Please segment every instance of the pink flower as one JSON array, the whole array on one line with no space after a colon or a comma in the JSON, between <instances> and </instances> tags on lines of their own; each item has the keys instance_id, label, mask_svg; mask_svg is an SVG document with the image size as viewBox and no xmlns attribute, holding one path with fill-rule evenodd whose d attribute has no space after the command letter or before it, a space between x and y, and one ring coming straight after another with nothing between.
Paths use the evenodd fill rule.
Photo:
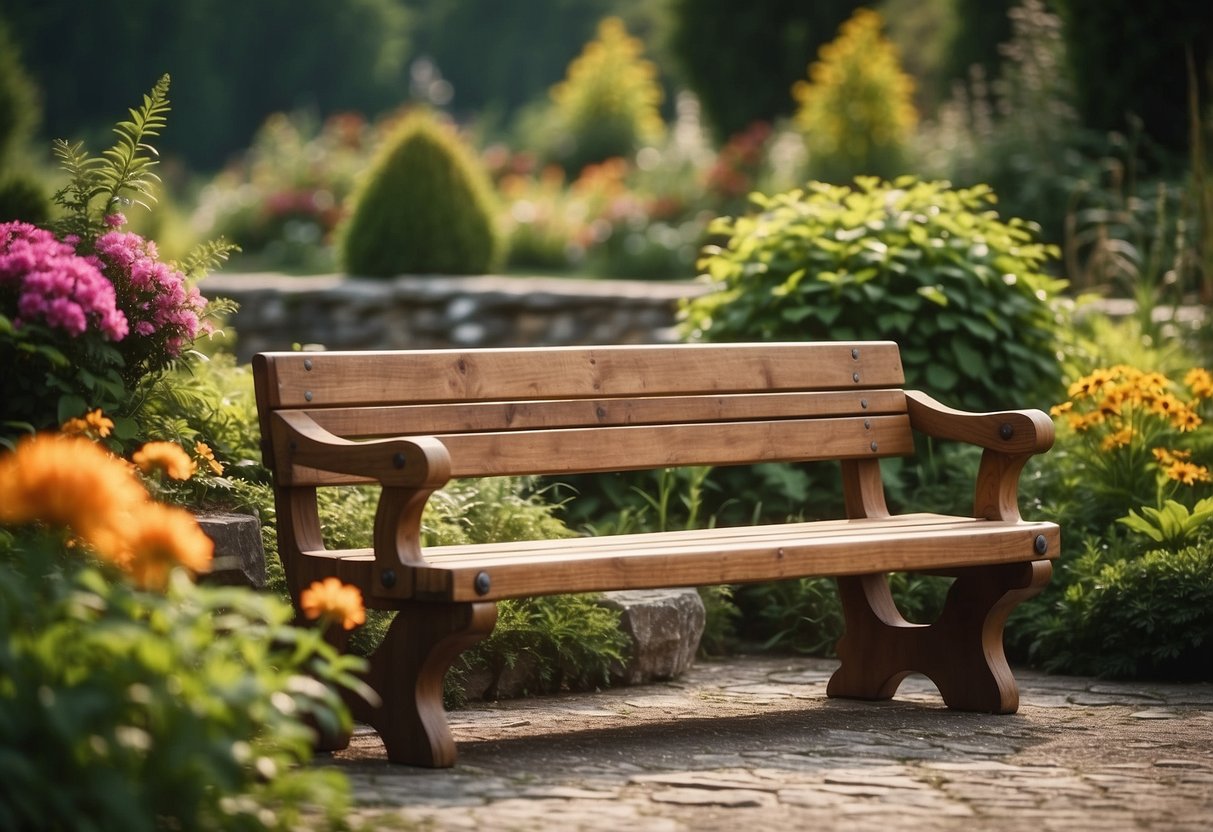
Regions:
<instances>
[{"instance_id":1,"label":"pink flower","mask_svg":"<svg viewBox=\"0 0 1213 832\"><path fill-rule=\"evenodd\" d=\"M107 339L117 342L126 336L128 329L126 317L117 307L114 286L100 273L96 260L77 255L70 244L57 240L50 232L22 222L0 223L0 289L9 288L15 296L15 325L40 322L52 329L58 329L74 337L84 334L91 324Z\"/></svg>"},{"instance_id":2,"label":"pink flower","mask_svg":"<svg viewBox=\"0 0 1213 832\"><path fill-rule=\"evenodd\" d=\"M104 221L107 226L111 228L117 228L126 225L127 221L126 217L121 212L115 212L105 216Z\"/></svg>"}]
</instances>

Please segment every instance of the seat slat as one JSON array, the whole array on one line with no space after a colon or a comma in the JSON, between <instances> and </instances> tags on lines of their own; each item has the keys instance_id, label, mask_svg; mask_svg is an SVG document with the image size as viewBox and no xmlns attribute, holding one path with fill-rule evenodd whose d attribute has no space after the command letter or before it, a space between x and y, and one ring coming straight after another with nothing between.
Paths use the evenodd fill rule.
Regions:
<instances>
[{"instance_id":1,"label":"seat slat","mask_svg":"<svg viewBox=\"0 0 1213 832\"><path fill-rule=\"evenodd\" d=\"M1018 562L1033 556L1037 536L1045 536L1050 554L1058 551L1058 527L1050 523L1011 523L932 514L918 514L871 520L826 521L783 525L428 548L425 552L427 566L408 569L416 597L455 600L496 599L550 593L774 580L806 574L829 576L854 574L860 561L864 572L943 569L992 563ZM362 568L360 583L369 583L373 555L369 549L332 552L305 552L308 560L332 560L347 576L356 564ZM475 578L484 571L491 584L488 594L476 593Z\"/></svg>"},{"instance_id":2,"label":"seat slat","mask_svg":"<svg viewBox=\"0 0 1213 832\"><path fill-rule=\"evenodd\" d=\"M694 344L599 347L556 347L539 351L526 349L442 350L400 352L266 353L257 356L266 368L268 407L317 407L414 403L494 401L726 393L754 391L854 390L902 386L904 378L897 346L891 342L840 342L836 343Z\"/></svg>"},{"instance_id":3,"label":"seat slat","mask_svg":"<svg viewBox=\"0 0 1213 832\"><path fill-rule=\"evenodd\" d=\"M491 431L729 421L857 415L887 415L907 412L905 393L899 389L865 391L718 395L698 396L523 401L308 409L303 411L324 429L347 439Z\"/></svg>"}]
</instances>

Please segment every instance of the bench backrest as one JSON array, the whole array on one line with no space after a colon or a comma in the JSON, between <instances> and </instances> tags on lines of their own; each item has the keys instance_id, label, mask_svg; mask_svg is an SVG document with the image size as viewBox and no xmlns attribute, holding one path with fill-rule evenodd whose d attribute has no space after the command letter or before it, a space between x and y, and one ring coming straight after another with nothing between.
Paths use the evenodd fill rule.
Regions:
<instances>
[{"instance_id":1,"label":"bench backrest","mask_svg":"<svg viewBox=\"0 0 1213 832\"><path fill-rule=\"evenodd\" d=\"M913 452L899 349L892 342L714 344L405 351L261 353L253 359L266 465L277 471L273 437L284 433L273 414L283 410L302 411L324 429L347 440L391 436L438 436L451 452L453 477L589 472L682 466L870 458ZM358 482L358 478L294 467L286 478L294 485L330 485Z\"/></svg>"}]
</instances>

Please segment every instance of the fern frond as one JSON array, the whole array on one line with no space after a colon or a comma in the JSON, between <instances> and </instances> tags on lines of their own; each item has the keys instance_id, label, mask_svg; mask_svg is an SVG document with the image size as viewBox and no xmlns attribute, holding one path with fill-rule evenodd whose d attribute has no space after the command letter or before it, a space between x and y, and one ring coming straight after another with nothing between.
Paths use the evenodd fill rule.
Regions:
<instances>
[{"instance_id":1,"label":"fern frond","mask_svg":"<svg viewBox=\"0 0 1213 832\"><path fill-rule=\"evenodd\" d=\"M220 237L220 238L202 243L193 248L184 260L175 267L190 279L200 278L212 270L217 268L229 258L230 254L241 250L239 246Z\"/></svg>"},{"instance_id":2,"label":"fern frond","mask_svg":"<svg viewBox=\"0 0 1213 832\"><path fill-rule=\"evenodd\" d=\"M119 138L112 147L103 152L104 163L98 170L99 194L105 197L102 207L102 213L108 213L113 205L123 198L125 192L130 191L147 200L154 202L153 186L161 180L150 169L159 162L155 148L144 140L148 137L156 136L167 123L166 114L169 110L168 92L171 76L164 74L149 93L143 96L142 106L138 109L129 109L131 120L119 122L113 129ZM141 199L133 199L134 203L148 206Z\"/></svg>"}]
</instances>

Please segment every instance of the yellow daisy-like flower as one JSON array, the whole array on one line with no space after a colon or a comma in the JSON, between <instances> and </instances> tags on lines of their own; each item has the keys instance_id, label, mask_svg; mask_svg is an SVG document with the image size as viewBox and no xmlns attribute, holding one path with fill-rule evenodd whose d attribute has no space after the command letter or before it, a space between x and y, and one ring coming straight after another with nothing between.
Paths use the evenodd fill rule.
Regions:
<instances>
[{"instance_id":1,"label":"yellow daisy-like flower","mask_svg":"<svg viewBox=\"0 0 1213 832\"><path fill-rule=\"evenodd\" d=\"M1073 401L1066 401L1050 407L1050 415L1055 416L1059 416L1072 411L1074 405Z\"/></svg>"},{"instance_id":2,"label":"yellow daisy-like flower","mask_svg":"<svg viewBox=\"0 0 1213 832\"><path fill-rule=\"evenodd\" d=\"M205 442L197 441L195 445L195 451L197 456L207 463L212 472L217 476L221 476L224 471L224 467L220 462L216 460L212 450Z\"/></svg>"},{"instance_id":3,"label":"yellow daisy-like flower","mask_svg":"<svg viewBox=\"0 0 1213 832\"><path fill-rule=\"evenodd\" d=\"M144 444L132 457L132 461L143 473L150 474L157 470L162 471L171 479L182 481L190 479L196 471L196 464L181 447L172 442L155 441Z\"/></svg>"},{"instance_id":4,"label":"yellow daisy-like flower","mask_svg":"<svg viewBox=\"0 0 1213 832\"><path fill-rule=\"evenodd\" d=\"M300 604L305 616L310 620L323 619L339 623L346 631L365 623L366 617L362 594L358 588L344 584L336 577L329 577L321 581L314 582L300 594Z\"/></svg>"},{"instance_id":5,"label":"yellow daisy-like flower","mask_svg":"<svg viewBox=\"0 0 1213 832\"><path fill-rule=\"evenodd\" d=\"M1168 393L1155 397L1149 406L1152 412L1169 418L1187 409L1183 402L1173 395Z\"/></svg>"},{"instance_id":6,"label":"yellow daisy-like flower","mask_svg":"<svg viewBox=\"0 0 1213 832\"><path fill-rule=\"evenodd\" d=\"M1129 445L1136 432L1131 428L1126 427L1111 434L1105 437L1101 446L1103 450L1111 450Z\"/></svg>"},{"instance_id":7,"label":"yellow daisy-like flower","mask_svg":"<svg viewBox=\"0 0 1213 832\"><path fill-rule=\"evenodd\" d=\"M1191 459L1191 454L1189 451L1177 449L1169 449L1161 447L1157 447L1152 450L1153 455L1160 465L1168 466L1178 460L1182 461Z\"/></svg>"},{"instance_id":8,"label":"yellow daisy-like flower","mask_svg":"<svg viewBox=\"0 0 1213 832\"><path fill-rule=\"evenodd\" d=\"M1166 476L1185 485L1192 485L1211 481L1209 470L1204 466L1180 460L1175 460L1165 470Z\"/></svg>"},{"instance_id":9,"label":"yellow daisy-like flower","mask_svg":"<svg viewBox=\"0 0 1213 832\"><path fill-rule=\"evenodd\" d=\"M94 442L82 437L59 434L42 434L21 440L15 451L0 456L0 524L21 525L37 522L65 527L106 557L115 558L118 540L130 513L150 504L148 493L126 465Z\"/></svg>"},{"instance_id":10,"label":"yellow daisy-like flower","mask_svg":"<svg viewBox=\"0 0 1213 832\"><path fill-rule=\"evenodd\" d=\"M163 589L173 567L182 566L195 573L210 571L213 554L213 542L201 529L193 515L184 509L152 502L139 511L123 540L123 550L120 562L138 586L150 589Z\"/></svg>"},{"instance_id":11,"label":"yellow daisy-like flower","mask_svg":"<svg viewBox=\"0 0 1213 832\"><path fill-rule=\"evenodd\" d=\"M1213 375L1208 370L1201 368L1193 368L1184 376L1184 381L1196 399L1204 399L1213 398Z\"/></svg>"},{"instance_id":12,"label":"yellow daisy-like flower","mask_svg":"<svg viewBox=\"0 0 1213 832\"><path fill-rule=\"evenodd\" d=\"M1172 423L1180 432L1192 432L1203 423L1203 420L1197 412L1188 406L1172 415Z\"/></svg>"}]
</instances>

